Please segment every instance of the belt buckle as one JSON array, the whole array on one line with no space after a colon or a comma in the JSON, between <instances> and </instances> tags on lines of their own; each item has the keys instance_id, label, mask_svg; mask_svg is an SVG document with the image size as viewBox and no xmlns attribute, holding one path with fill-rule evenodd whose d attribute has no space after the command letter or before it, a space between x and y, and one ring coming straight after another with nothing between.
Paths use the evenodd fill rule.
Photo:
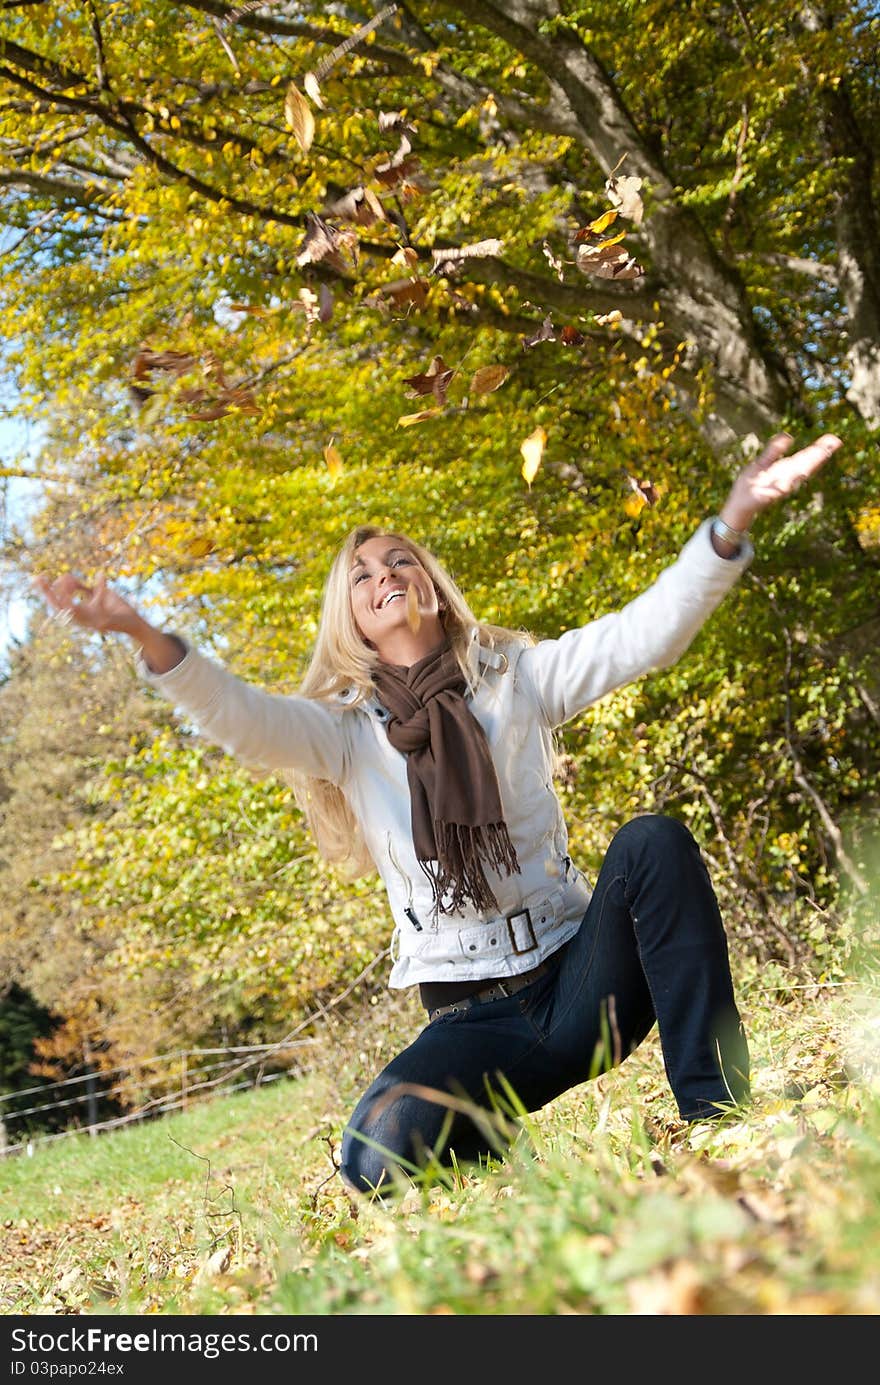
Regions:
<instances>
[{"instance_id":1,"label":"belt buckle","mask_svg":"<svg viewBox=\"0 0 880 1385\"><path fill-rule=\"evenodd\" d=\"M534 929L529 908L525 908L505 916L505 921L512 946L515 954L521 955L531 951L538 947L538 942ZM524 917L531 941L527 947L519 947L515 930L512 925L513 920Z\"/></svg>"}]
</instances>

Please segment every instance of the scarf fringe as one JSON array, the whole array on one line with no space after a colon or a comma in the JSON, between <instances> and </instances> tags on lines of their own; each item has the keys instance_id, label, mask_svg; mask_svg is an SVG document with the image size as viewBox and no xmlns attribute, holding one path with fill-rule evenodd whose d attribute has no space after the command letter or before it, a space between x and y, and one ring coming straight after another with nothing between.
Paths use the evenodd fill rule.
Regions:
<instances>
[{"instance_id":1,"label":"scarf fringe","mask_svg":"<svg viewBox=\"0 0 880 1385\"><path fill-rule=\"evenodd\" d=\"M505 821L474 827L434 820L433 824L438 860L419 862L432 887L434 910L459 911L469 902L479 911L499 911L497 900L490 887L483 868L484 860L498 875L519 873L519 864Z\"/></svg>"}]
</instances>

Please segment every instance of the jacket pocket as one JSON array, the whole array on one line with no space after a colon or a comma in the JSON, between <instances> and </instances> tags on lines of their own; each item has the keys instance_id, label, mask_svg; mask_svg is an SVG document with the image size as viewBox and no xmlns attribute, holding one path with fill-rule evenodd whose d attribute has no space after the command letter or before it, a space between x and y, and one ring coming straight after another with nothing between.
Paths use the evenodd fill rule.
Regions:
<instances>
[{"instance_id":1,"label":"jacket pocket","mask_svg":"<svg viewBox=\"0 0 880 1385\"><path fill-rule=\"evenodd\" d=\"M389 861L401 880L405 893L405 903L403 907L403 911L417 933L424 931L424 926L415 911L413 905L413 886L411 878L403 869L396 855L393 843L392 835L389 831L386 835L386 849Z\"/></svg>"}]
</instances>

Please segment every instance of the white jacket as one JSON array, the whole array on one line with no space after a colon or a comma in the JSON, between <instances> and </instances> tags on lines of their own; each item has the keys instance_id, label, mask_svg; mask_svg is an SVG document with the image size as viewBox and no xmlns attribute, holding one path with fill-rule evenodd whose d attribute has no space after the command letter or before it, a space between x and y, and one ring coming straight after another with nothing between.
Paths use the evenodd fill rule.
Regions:
<instances>
[{"instance_id":1,"label":"white jacket","mask_svg":"<svg viewBox=\"0 0 880 1385\"><path fill-rule=\"evenodd\" d=\"M335 704L259 690L189 646L182 662L166 674L153 674L139 656L138 673L191 718L205 736L247 764L275 770L294 768L339 784L351 804L387 891L394 923L390 987L399 988L425 981L464 981L513 975L531 969L577 931L591 894L590 882L569 862L566 826L553 785L554 729L605 695L648 671L674 663L752 559L750 544L734 559L719 558L711 544L710 522L706 520L654 583L620 610L532 647L515 645L502 654L482 649L474 630L470 657L472 670L482 667L482 676L470 706L487 735L497 772L505 818L521 869L515 877L486 872L499 906L498 916L472 911L433 918L431 888L414 854L405 756L392 747L384 725L387 714L376 698L351 708L342 696Z\"/></svg>"}]
</instances>

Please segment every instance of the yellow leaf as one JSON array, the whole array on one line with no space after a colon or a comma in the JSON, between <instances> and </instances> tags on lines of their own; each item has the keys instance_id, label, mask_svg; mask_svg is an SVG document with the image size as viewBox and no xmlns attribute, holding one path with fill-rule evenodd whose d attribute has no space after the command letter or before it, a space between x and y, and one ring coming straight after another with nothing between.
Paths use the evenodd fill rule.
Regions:
<instances>
[{"instance_id":1,"label":"yellow leaf","mask_svg":"<svg viewBox=\"0 0 880 1385\"><path fill-rule=\"evenodd\" d=\"M421 622L421 614L419 608L418 594L414 585L407 587L406 600L406 613L408 625L414 634L418 632Z\"/></svg>"},{"instance_id":2,"label":"yellow leaf","mask_svg":"<svg viewBox=\"0 0 880 1385\"><path fill-rule=\"evenodd\" d=\"M506 379L510 372L508 367L500 364L495 364L478 369L472 377L470 389L474 394L487 394L497 389Z\"/></svg>"},{"instance_id":3,"label":"yellow leaf","mask_svg":"<svg viewBox=\"0 0 880 1385\"><path fill-rule=\"evenodd\" d=\"M611 209L595 220L589 223L587 229L594 234L600 234L610 226L617 217L618 213L617 209Z\"/></svg>"},{"instance_id":4,"label":"yellow leaf","mask_svg":"<svg viewBox=\"0 0 880 1385\"><path fill-rule=\"evenodd\" d=\"M332 441L323 448L323 453L331 478L335 481L342 472L343 468L342 457Z\"/></svg>"},{"instance_id":5,"label":"yellow leaf","mask_svg":"<svg viewBox=\"0 0 880 1385\"><path fill-rule=\"evenodd\" d=\"M303 151L307 152L311 145L315 131L315 121L310 107L304 96L300 93L295 84L291 83L288 87L284 105L284 111L286 122Z\"/></svg>"},{"instance_id":6,"label":"yellow leaf","mask_svg":"<svg viewBox=\"0 0 880 1385\"><path fill-rule=\"evenodd\" d=\"M438 415L442 413L443 409L439 407L434 407L399 417L397 421L397 426L407 427Z\"/></svg>"},{"instance_id":7,"label":"yellow leaf","mask_svg":"<svg viewBox=\"0 0 880 1385\"><path fill-rule=\"evenodd\" d=\"M638 516L643 508L647 503L646 497L640 492L632 492L626 498L623 503L623 507L625 511L630 517L634 518Z\"/></svg>"},{"instance_id":8,"label":"yellow leaf","mask_svg":"<svg viewBox=\"0 0 880 1385\"><path fill-rule=\"evenodd\" d=\"M540 465L547 438L545 430L539 425L534 430L520 445L520 451L524 460L520 471L530 488Z\"/></svg>"}]
</instances>

